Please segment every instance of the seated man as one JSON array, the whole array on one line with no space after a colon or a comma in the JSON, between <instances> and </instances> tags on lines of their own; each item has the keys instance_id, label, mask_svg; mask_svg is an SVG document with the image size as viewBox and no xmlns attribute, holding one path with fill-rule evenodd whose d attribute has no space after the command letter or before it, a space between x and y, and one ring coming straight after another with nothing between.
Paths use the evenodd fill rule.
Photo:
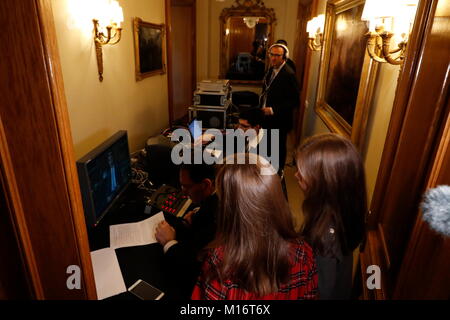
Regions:
<instances>
[{"instance_id":1,"label":"seated man","mask_svg":"<svg viewBox=\"0 0 450 320\"><path fill-rule=\"evenodd\" d=\"M264 130L262 130L262 124L264 120L264 113L260 108L256 107L242 111L239 115L239 120L238 129L242 129L246 133L249 129L253 129L255 131L256 135L249 136L248 142L246 146L247 152L251 149L256 149L258 145L262 140L264 136Z\"/></svg>"},{"instance_id":2,"label":"seated man","mask_svg":"<svg viewBox=\"0 0 450 320\"><path fill-rule=\"evenodd\" d=\"M156 239L163 245L170 287L173 291L176 298L188 299L190 296L197 277L200 271L200 262L197 258L198 254L208 243L214 239L216 227L216 215L218 200L215 191L214 183L215 167L210 165L202 164L193 164L191 165L183 165L180 170L180 182L182 189L191 199L194 203L199 205L200 207L186 214L183 219L179 218L172 222L173 227L164 221L159 224L156 230Z\"/></svg>"},{"instance_id":3,"label":"seated man","mask_svg":"<svg viewBox=\"0 0 450 320\"><path fill-rule=\"evenodd\" d=\"M263 130L262 125L264 121L264 114L261 108L251 108L240 113L239 118L239 123L238 128L246 132L251 128L255 131L256 135L251 135L246 143L246 152L256 153L270 161L273 166L278 169L279 176L280 174L283 191L287 199L287 191L283 171L278 167L280 156L271 152L276 150L271 148L272 144L272 140L270 136L270 130Z\"/></svg>"},{"instance_id":4,"label":"seated man","mask_svg":"<svg viewBox=\"0 0 450 320\"><path fill-rule=\"evenodd\" d=\"M273 143L270 130L263 128L264 119L264 114L261 108L257 107L242 111L239 116L239 120L238 129L243 130L246 137L245 151L241 150L236 152L245 152L256 153L270 162L274 168L279 168L279 154L275 154L275 149L272 150L272 143ZM253 134L249 134L250 129L254 130ZM282 170L278 170L280 174Z\"/></svg>"}]
</instances>

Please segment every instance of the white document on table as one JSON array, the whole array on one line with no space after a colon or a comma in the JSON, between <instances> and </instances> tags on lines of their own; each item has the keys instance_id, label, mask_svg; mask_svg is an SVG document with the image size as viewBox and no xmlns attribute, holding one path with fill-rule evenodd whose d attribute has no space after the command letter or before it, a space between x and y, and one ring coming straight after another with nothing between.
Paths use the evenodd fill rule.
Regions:
<instances>
[{"instance_id":1,"label":"white document on table","mask_svg":"<svg viewBox=\"0 0 450 320\"><path fill-rule=\"evenodd\" d=\"M127 291L120 268L116 254L114 249L110 248L106 248L91 252L91 258L96 287L97 295L98 299L101 300Z\"/></svg>"},{"instance_id":2,"label":"white document on table","mask_svg":"<svg viewBox=\"0 0 450 320\"><path fill-rule=\"evenodd\" d=\"M135 246L145 245L157 242L155 235L155 230L157 226L160 222L165 220L162 212L159 213L149 218L139 222L133 223L114 225L110 225L110 248L117 248Z\"/></svg>"}]
</instances>

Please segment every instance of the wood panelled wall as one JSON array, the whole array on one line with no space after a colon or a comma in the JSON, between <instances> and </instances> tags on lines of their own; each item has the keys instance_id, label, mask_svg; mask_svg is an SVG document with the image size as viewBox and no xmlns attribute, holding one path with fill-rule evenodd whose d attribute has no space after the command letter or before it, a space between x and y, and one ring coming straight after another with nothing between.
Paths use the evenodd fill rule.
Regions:
<instances>
[{"instance_id":1,"label":"wood panelled wall","mask_svg":"<svg viewBox=\"0 0 450 320\"><path fill-rule=\"evenodd\" d=\"M1 0L0 5L2 56L0 60L0 85L1 153L2 185L8 207L2 207L2 214L7 213L10 218L8 232L15 235L17 246L9 246L23 262L17 269L24 265L24 281L29 283L31 297L38 299L95 299L96 295L83 212L77 177L63 84L50 1L46 0ZM69 276L66 272L69 265L78 265L81 270L81 289L69 290L65 282ZM1 253L6 252L3 246ZM1 246L8 245L2 242Z\"/></svg>"},{"instance_id":2,"label":"wood panelled wall","mask_svg":"<svg viewBox=\"0 0 450 320\"><path fill-rule=\"evenodd\" d=\"M24 262L21 255L21 250L19 242L14 231L13 219L10 215L11 207L10 199L7 199L7 193L4 185L0 185L0 262L0 300L9 299L20 299L22 300L31 298L31 293L29 290L27 282L28 277L24 266ZM4 177L5 175L3 165L0 171L0 180L5 181Z\"/></svg>"},{"instance_id":3,"label":"wood panelled wall","mask_svg":"<svg viewBox=\"0 0 450 320\"><path fill-rule=\"evenodd\" d=\"M305 102L307 95L308 87L309 71L311 67L311 57L312 51L308 49L307 43L308 41L308 36L306 29L307 22L316 15L317 11L318 0L300 0L299 2L297 16L297 28L298 30L295 42L295 57L292 58L296 64L296 74L299 86L301 90L300 95L299 107L294 116L294 128L295 132L294 141L295 146L299 145L303 129L303 122L306 106Z\"/></svg>"},{"instance_id":4,"label":"wood panelled wall","mask_svg":"<svg viewBox=\"0 0 450 320\"><path fill-rule=\"evenodd\" d=\"M399 299L450 299L450 237L442 235L431 229L427 222L423 221L421 212L419 212L411 239L410 239L394 293L394 298ZM427 189L434 188L440 185L450 185L450 113L447 113L447 120L443 125L443 133L428 182ZM446 78L446 84L443 88L447 91L447 98L446 108L450 111L449 90L450 79Z\"/></svg>"},{"instance_id":5,"label":"wood panelled wall","mask_svg":"<svg viewBox=\"0 0 450 320\"><path fill-rule=\"evenodd\" d=\"M365 252L361 255L362 271L365 280L365 266L377 263L381 267L383 283L382 292L366 292L366 296L381 298L407 297L404 290L399 289L398 294L394 294L397 287L408 287L412 295L417 298L442 298L441 291L450 292L448 281L449 273L441 274L441 282L436 282L437 288L426 291L417 286L413 287L415 278L404 276L400 270L417 270L411 260L405 259L405 252L415 246L420 228L418 208L437 155L437 150L443 139L443 124L448 115L448 97L450 34L449 12L447 0L421 0L419 4L417 17L408 45L408 51L399 80L392 115L372 204L368 240ZM437 265L427 265L427 273L422 272L415 275L429 279L439 265L449 265L448 256L441 256L442 261L432 260ZM432 258L432 252L422 250L420 258L426 261ZM421 237L435 237L430 233L422 234ZM412 283L405 286L405 281ZM450 181L442 181L449 185Z\"/></svg>"}]
</instances>

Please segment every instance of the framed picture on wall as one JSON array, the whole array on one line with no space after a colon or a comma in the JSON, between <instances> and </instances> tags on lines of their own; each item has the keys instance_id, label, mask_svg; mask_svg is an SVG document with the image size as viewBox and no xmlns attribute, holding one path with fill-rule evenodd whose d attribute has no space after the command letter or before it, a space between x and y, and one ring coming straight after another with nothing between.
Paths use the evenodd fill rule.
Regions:
<instances>
[{"instance_id":1,"label":"framed picture on wall","mask_svg":"<svg viewBox=\"0 0 450 320\"><path fill-rule=\"evenodd\" d=\"M374 85L377 65L368 55L366 51L366 39L365 34L369 31L367 21L361 21L361 17L364 6L365 0L331 0L327 2L326 20L320 68L318 92L316 107L316 112L330 130L351 139L356 146L361 148L364 141L366 127Z\"/></svg>"},{"instance_id":2,"label":"framed picture on wall","mask_svg":"<svg viewBox=\"0 0 450 320\"><path fill-rule=\"evenodd\" d=\"M136 80L138 81L150 76L161 74L165 74L165 43L164 39L165 31L164 24L155 24L146 22L139 18L134 18L134 36Z\"/></svg>"}]
</instances>

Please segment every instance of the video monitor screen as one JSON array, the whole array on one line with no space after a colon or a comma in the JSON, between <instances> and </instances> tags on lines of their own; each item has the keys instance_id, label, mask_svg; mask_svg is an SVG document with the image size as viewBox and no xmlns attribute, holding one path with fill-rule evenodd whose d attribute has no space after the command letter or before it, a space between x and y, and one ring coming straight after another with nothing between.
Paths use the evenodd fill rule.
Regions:
<instances>
[{"instance_id":1,"label":"video monitor screen","mask_svg":"<svg viewBox=\"0 0 450 320\"><path fill-rule=\"evenodd\" d=\"M121 190L130 180L130 158L128 152L128 143L122 139L108 149L98 157L89 162L87 166L91 184L92 194L94 202L96 217L99 218L102 213Z\"/></svg>"},{"instance_id":2,"label":"video monitor screen","mask_svg":"<svg viewBox=\"0 0 450 320\"><path fill-rule=\"evenodd\" d=\"M189 125L189 130L191 134L194 141L196 141L202 134L201 121L195 119L191 121L191 122Z\"/></svg>"},{"instance_id":3,"label":"video monitor screen","mask_svg":"<svg viewBox=\"0 0 450 320\"><path fill-rule=\"evenodd\" d=\"M104 216L108 209L129 183L131 178L131 167L127 136L126 131L120 131L80 159L77 163L84 208L88 224L95 225Z\"/></svg>"}]
</instances>

